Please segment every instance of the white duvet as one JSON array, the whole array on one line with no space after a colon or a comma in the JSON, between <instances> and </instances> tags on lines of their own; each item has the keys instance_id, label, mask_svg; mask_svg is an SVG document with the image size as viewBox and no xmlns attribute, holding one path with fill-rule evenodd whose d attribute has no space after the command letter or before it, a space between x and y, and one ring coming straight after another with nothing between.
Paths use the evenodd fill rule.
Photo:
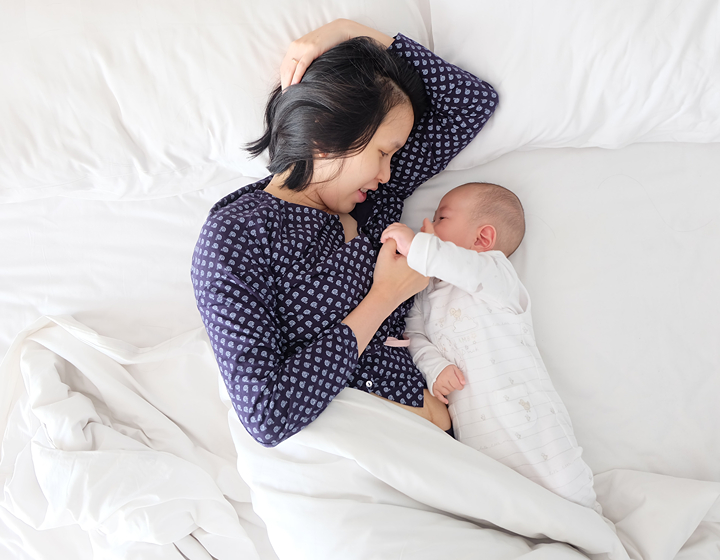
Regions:
<instances>
[{"instance_id":1,"label":"white duvet","mask_svg":"<svg viewBox=\"0 0 720 560\"><path fill-rule=\"evenodd\" d=\"M264 558L316 559L419 558L567 558L671 560L702 524L720 520L720 485L628 471L613 471L597 476L598 498L612 523L590 510L563 499L454 439L424 420L351 388L341 393L315 423L274 449L260 447L244 430L218 389L217 370L203 330L195 330L148 350L100 336L68 317L41 319L18 338L2 366L2 375L18 383L0 470L6 486L1 506L29 528L50 532L69 527L64 540L81 538L71 546L100 558ZM269 548L260 522L248 505L251 496L254 510L263 518L274 553Z\"/></svg>"}]
</instances>

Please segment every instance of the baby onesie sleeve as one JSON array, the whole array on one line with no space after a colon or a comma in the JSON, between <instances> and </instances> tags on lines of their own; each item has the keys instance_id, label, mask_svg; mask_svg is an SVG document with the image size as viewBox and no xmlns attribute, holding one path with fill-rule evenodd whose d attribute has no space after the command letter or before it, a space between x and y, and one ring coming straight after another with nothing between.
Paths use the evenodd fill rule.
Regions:
<instances>
[{"instance_id":1,"label":"baby onesie sleeve","mask_svg":"<svg viewBox=\"0 0 720 560\"><path fill-rule=\"evenodd\" d=\"M421 232L415 235L408 253L408 266L426 276L438 278L451 284L466 292L480 295L485 300L501 308L506 308L516 313L523 313L527 308L529 301L526 290L521 283L512 265L501 251L478 252L457 246L451 242L442 241L435 235Z\"/></svg>"},{"instance_id":2,"label":"baby onesie sleeve","mask_svg":"<svg viewBox=\"0 0 720 560\"><path fill-rule=\"evenodd\" d=\"M434 396L433 386L438 376L451 362L445 359L437 348L427 337L425 329L424 303L422 293L417 296L405 319L406 328L404 333L410 341L409 350L415 364L423 375L430 393Z\"/></svg>"}]
</instances>

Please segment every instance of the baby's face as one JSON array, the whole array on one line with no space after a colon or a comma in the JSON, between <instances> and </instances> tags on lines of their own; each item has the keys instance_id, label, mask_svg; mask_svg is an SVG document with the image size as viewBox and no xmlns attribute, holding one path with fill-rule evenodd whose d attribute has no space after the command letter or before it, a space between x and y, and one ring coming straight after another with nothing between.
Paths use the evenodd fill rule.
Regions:
<instances>
[{"instance_id":1,"label":"baby's face","mask_svg":"<svg viewBox=\"0 0 720 560\"><path fill-rule=\"evenodd\" d=\"M434 214L433 223L434 234L442 240L451 242L460 247L467 249L475 249L474 244L476 238L477 228L472 219L471 204L467 196L463 194L462 189L448 192L443 198Z\"/></svg>"}]
</instances>

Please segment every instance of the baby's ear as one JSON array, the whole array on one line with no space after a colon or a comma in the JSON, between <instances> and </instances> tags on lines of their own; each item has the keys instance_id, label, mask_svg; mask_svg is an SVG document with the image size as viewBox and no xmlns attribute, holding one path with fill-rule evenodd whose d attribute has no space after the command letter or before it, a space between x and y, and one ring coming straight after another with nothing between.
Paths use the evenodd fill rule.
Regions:
<instances>
[{"instance_id":1,"label":"baby's ear","mask_svg":"<svg viewBox=\"0 0 720 560\"><path fill-rule=\"evenodd\" d=\"M473 249L478 252L483 252L493 250L497 242L497 233L495 227L489 224L480 226L477 229L476 237L474 242Z\"/></svg>"}]
</instances>

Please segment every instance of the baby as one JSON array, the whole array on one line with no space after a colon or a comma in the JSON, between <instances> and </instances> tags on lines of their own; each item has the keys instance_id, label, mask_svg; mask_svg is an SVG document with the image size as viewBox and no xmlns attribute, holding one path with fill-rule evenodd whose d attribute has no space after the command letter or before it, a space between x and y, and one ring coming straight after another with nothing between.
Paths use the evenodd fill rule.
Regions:
<instances>
[{"instance_id":1,"label":"baby","mask_svg":"<svg viewBox=\"0 0 720 560\"><path fill-rule=\"evenodd\" d=\"M407 225L393 224L382 233L382 240L395 239L399 252L407 257L409 266L424 275L432 277L426 290L417 295L412 309L406 319L406 335L410 341L409 349L431 392L449 406L455 436L460 441L477 449L568 500L600 511L593 488L593 473L582 459L568 413L552 384L535 343L528 294L507 257L513 253L523 238L525 229L523 208L518 198L506 188L486 183L469 183L453 189L442 198L432 223L426 218L417 236Z\"/></svg>"}]
</instances>

